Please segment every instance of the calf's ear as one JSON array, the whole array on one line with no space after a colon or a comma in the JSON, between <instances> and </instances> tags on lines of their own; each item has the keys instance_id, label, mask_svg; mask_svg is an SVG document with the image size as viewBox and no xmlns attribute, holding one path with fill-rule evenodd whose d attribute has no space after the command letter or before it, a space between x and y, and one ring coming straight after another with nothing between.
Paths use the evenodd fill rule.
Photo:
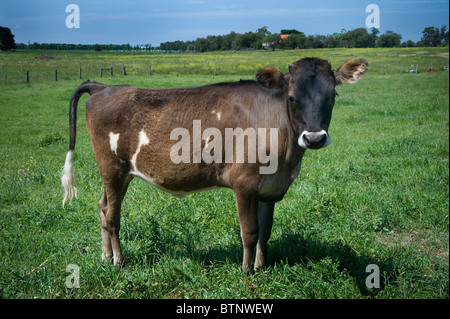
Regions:
<instances>
[{"instance_id":1,"label":"calf's ear","mask_svg":"<svg viewBox=\"0 0 450 319\"><path fill-rule=\"evenodd\" d=\"M367 60L360 58L353 58L348 60L340 67L335 71L334 70L336 81L336 85L345 84L352 84L358 81L369 68L369 64Z\"/></svg>"},{"instance_id":2,"label":"calf's ear","mask_svg":"<svg viewBox=\"0 0 450 319\"><path fill-rule=\"evenodd\" d=\"M267 67L261 69L256 72L255 77L256 81L262 86L268 89L278 90L282 90L286 87L286 82L284 76L280 71L275 68L271 67Z\"/></svg>"}]
</instances>

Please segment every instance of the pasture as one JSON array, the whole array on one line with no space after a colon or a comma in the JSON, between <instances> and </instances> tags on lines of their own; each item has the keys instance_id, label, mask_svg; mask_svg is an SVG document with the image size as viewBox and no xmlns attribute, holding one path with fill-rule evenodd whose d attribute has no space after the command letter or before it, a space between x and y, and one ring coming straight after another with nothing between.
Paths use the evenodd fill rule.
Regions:
<instances>
[{"instance_id":1,"label":"pasture","mask_svg":"<svg viewBox=\"0 0 450 319\"><path fill-rule=\"evenodd\" d=\"M449 74L441 69L449 63L448 48L398 48L394 49L333 49L266 52L219 52L199 54L172 54L52 51L0 52L0 298L275 298L303 299L310 298L449 298ZM68 113L70 97L74 89L87 78L107 84L129 84L142 87L190 86L252 78L259 67L273 66L286 73L288 63L307 56L329 59L335 69L349 57L362 57L369 61L370 69L361 81L354 85L340 86L329 131L332 142L326 149L306 152L300 174L283 200L275 206L274 224L268 252L271 267L246 277L241 270L242 248L233 192L227 189L214 190L190 195L183 199L177 199L136 179L131 183L122 208L121 239L127 267L119 271L114 266L101 263L101 242L97 203L103 192L100 178L84 120L86 94L81 98L78 109L77 142L74 160L78 198L62 209L61 171L69 142ZM366 266L376 264L380 271L380 288L366 288ZM68 264L79 267L79 288L67 288ZM116 69L114 76L100 79L98 68L112 66ZM36 60L40 54L62 57L54 60ZM412 64L419 64L419 74L406 73ZM121 76L120 65L126 65L128 75ZM23 83L27 69L31 75L29 84ZM60 76L57 82L51 79L56 68ZM439 72L425 72L431 66ZM83 80L77 78L81 66ZM148 76L148 66L152 66L152 75Z\"/></svg>"}]
</instances>

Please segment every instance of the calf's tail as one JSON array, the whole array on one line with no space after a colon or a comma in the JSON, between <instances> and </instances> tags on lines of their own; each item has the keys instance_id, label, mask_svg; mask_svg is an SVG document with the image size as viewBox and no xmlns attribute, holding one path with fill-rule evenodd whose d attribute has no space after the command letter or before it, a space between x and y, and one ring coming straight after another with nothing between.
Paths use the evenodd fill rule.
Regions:
<instances>
[{"instance_id":1,"label":"calf's tail","mask_svg":"<svg viewBox=\"0 0 450 319\"><path fill-rule=\"evenodd\" d=\"M99 83L91 82L88 80L80 85L73 93L70 102L69 116L70 136L69 150L66 156L65 163L62 172L61 182L64 190L63 207L69 199L70 203L71 203L74 196L77 197L77 190L75 186L75 179L73 161L73 156L75 147L76 137L77 106L80 98L84 93L89 93L91 96L97 89L106 87L104 85Z\"/></svg>"}]
</instances>

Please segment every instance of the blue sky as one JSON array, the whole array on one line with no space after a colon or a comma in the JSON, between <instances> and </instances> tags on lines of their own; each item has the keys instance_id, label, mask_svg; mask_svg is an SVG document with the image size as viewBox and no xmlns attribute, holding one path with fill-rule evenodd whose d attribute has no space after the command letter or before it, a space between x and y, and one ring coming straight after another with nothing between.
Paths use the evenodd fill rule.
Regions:
<instances>
[{"instance_id":1,"label":"blue sky","mask_svg":"<svg viewBox=\"0 0 450 319\"><path fill-rule=\"evenodd\" d=\"M430 26L449 26L449 0L348 0L344 1L332 0L261 0L255 1L233 0L222 1L210 0L162 0L155 1L133 0L129 1L119 0L102 1L94 0L45 0L41 1L29 0L0 0L0 26L10 27L17 43L33 42L91 44L95 43L110 44L150 44L156 46L165 41L181 40L186 41L209 35L223 35L234 31L239 33L254 31L263 26L267 26L270 32L276 33L283 29L296 29L307 34L328 34L366 26L366 5L375 4L380 7L380 33L390 30L402 34L403 41L410 40L417 41L421 39L423 28ZM80 28L67 28L65 22L68 15L65 11L67 4L77 4L80 9Z\"/></svg>"}]
</instances>

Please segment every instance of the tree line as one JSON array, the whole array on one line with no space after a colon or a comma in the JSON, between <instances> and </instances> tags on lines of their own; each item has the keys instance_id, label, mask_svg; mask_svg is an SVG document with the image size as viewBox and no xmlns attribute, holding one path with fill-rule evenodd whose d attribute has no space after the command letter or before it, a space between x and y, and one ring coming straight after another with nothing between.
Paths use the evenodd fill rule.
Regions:
<instances>
[{"instance_id":1,"label":"tree line","mask_svg":"<svg viewBox=\"0 0 450 319\"><path fill-rule=\"evenodd\" d=\"M359 28L348 31L344 30L340 32L327 35L309 35L294 29L281 30L280 33L271 33L265 25L254 32L238 33L234 32L224 35L212 35L191 41L170 41L161 43L159 47L153 47L149 44L144 44L132 46L128 44L76 44L54 43L39 43L35 42L31 44L15 43L14 37L9 28L0 27L0 51L6 51L14 49L47 50L62 50L129 51L134 50L138 51L149 50L205 52L209 51L255 49L297 49L320 48L361 48L384 47L411 47L418 46L423 47L444 46L449 44L449 32L446 26L440 28L434 27L428 27L423 30L421 40L416 43L412 40L402 41L402 36L396 32L390 31L380 34L379 30L374 28L369 31L365 28Z\"/></svg>"},{"instance_id":2,"label":"tree line","mask_svg":"<svg viewBox=\"0 0 450 319\"><path fill-rule=\"evenodd\" d=\"M295 29L285 30L281 30L280 33L270 33L266 27L259 28L256 32L248 32L241 34L234 32L224 35L217 36L213 35L191 41L179 41L165 42L160 44L160 50L181 51L192 51L201 52L221 50L263 49L297 49L320 48L361 48L384 47L444 46L449 44L449 33L446 26L441 28L429 27L424 29L422 39L416 43L412 40L402 41L402 36L392 31L387 31L381 35L378 29L373 28L368 32L366 28L359 28L349 31L343 30L339 33L334 33L330 35L308 35Z\"/></svg>"},{"instance_id":3,"label":"tree line","mask_svg":"<svg viewBox=\"0 0 450 319\"><path fill-rule=\"evenodd\" d=\"M104 51L102 50L109 51L121 51L119 50L128 51L134 48L129 44L77 44L55 43L39 43L35 42L30 44L25 44L21 43L17 44L17 49L42 50L85 50Z\"/></svg>"}]
</instances>

